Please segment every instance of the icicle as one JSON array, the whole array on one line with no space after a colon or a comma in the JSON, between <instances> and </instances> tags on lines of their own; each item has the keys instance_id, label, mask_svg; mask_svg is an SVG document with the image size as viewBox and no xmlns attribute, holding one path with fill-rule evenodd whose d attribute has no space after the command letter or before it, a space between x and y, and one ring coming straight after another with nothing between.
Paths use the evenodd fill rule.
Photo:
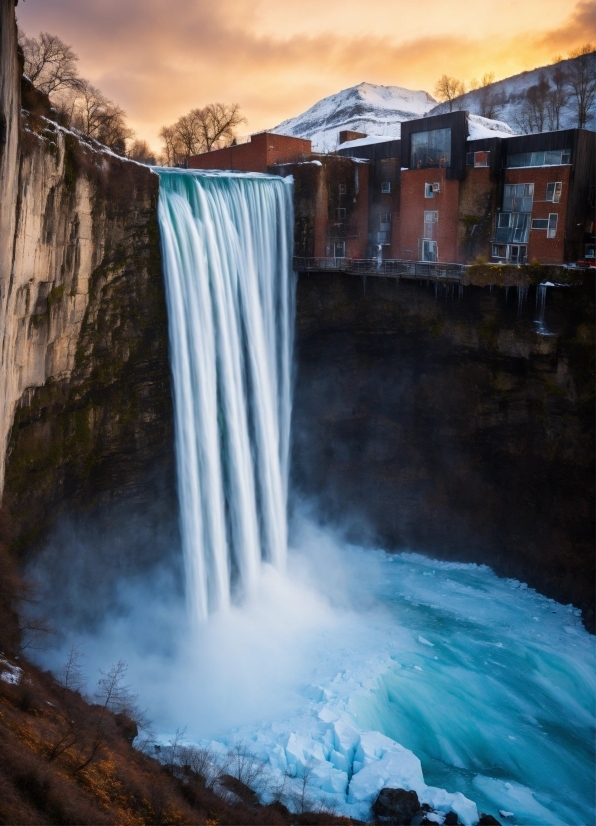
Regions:
<instances>
[{"instance_id":1,"label":"icicle","mask_svg":"<svg viewBox=\"0 0 596 826\"><path fill-rule=\"evenodd\" d=\"M528 288L523 286L517 286L517 315L518 319L521 318L523 307L525 303L528 291Z\"/></svg>"}]
</instances>

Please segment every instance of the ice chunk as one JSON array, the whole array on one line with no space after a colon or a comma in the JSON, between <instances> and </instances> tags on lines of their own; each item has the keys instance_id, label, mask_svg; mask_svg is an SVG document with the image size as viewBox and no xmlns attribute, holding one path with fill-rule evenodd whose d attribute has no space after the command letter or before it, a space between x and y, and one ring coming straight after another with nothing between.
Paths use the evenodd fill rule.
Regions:
<instances>
[{"instance_id":1,"label":"ice chunk","mask_svg":"<svg viewBox=\"0 0 596 826\"><path fill-rule=\"evenodd\" d=\"M478 821L479 817L476 804L459 792L455 793L450 793L443 789L434 787L424 787L418 794L421 802L426 803L433 809L446 813L451 810L457 814L460 821L465 826L472 826Z\"/></svg>"},{"instance_id":2,"label":"ice chunk","mask_svg":"<svg viewBox=\"0 0 596 826\"><path fill-rule=\"evenodd\" d=\"M365 732L361 737L361 742L356 752L356 757L362 764L362 768L353 776L349 786L348 803L372 802L380 790L385 787L400 788L419 792L425 788L420 760L409 750L377 732ZM356 773L356 760L353 768Z\"/></svg>"},{"instance_id":3,"label":"ice chunk","mask_svg":"<svg viewBox=\"0 0 596 826\"><path fill-rule=\"evenodd\" d=\"M422 636L418 635L418 641L423 644L432 647L434 647L434 643L431 642Z\"/></svg>"}]
</instances>

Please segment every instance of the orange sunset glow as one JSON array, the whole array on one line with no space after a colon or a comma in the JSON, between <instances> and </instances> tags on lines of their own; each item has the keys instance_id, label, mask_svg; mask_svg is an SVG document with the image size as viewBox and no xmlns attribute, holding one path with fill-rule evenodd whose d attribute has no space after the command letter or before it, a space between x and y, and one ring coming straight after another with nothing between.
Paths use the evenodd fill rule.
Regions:
<instances>
[{"instance_id":1,"label":"orange sunset glow","mask_svg":"<svg viewBox=\"0 0 596 826\"><path fill-rule=\"evenodd\" d=\"M423 4L378 0L372 4L354 0L286 0L281 4L268 0L221 0L217 4L200 0L126 0L98 0L94 3L77 0L22 0L17 9L19 24L29 36L48 30L72 45L80 58L80 71L125 109L136 133L157 148L159 127L173 121L189 109L215 100L239 103L247 119L246 132L268 128L307 109L320 98L363 81L426 90L433 95L436 80L444 71L465 81L492 71L497 79L552 62L554 57L596 38L596 1L584 0L572 5L564 0L481 0L475 3L427 1Z\"/></svg>"}]
</instances>

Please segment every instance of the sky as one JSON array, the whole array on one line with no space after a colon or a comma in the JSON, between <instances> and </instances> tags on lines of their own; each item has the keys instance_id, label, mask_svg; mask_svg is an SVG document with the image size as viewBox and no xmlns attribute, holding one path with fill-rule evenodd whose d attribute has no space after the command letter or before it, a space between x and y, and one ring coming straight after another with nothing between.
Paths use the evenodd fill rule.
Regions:
<instances>
[{"instance_id":1,"label":"sky","mask_svg":"<svg viewBox=\"0 0 596 826\"><path fill-rule=\"evenodd\" d=\"M20 0L17 12L20 27L30 36L49 31L69 43L80 57L80 72L124 108L137 135L159 150L158 130L192 109L211 102L238 103L248 122L239 130L243 134L274 127L284 119L300 114L321 98L364 81L426 90L433 95L437 78L445 73L467 81L493 71L497 79L553 62L553 58L587 42L596 42L596 0L475 0L425 0L424 4L397 0L191 0Z\"/></svg>"}]
</instances>

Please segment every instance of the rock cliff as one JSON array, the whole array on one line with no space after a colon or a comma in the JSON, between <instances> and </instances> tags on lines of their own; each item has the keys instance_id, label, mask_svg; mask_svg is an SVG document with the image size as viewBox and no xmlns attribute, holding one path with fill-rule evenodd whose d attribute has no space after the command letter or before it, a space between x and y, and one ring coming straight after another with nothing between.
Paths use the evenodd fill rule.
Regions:
<instances>
[{"instance_id":1,"label":"rock cliff","mask_svg":"<svg viewBox=\"0 0 596 826\"><path fill-rule=\"evenodd\" d=\"M73 512L113 514L125 507L146 514L149 519L175 519L176 501L173 461L172 416L166 315L156 210L159 179L147 167L129 162L80 139L46 118L49 104L23 80L22 96L25 109L21 117L13 2L2 1L2 102L6 139L1 149L0 183L2 194L2 251L0 278L0 317L2 396L0 415L0 457L6 457L3 504L13 520L13 546L24 550L42 538L60 515Z\"/></svg>"},{"instance_id":2,"label":"rock cliff","mask_svg":"<svg viewBox=\"0 0 596 826\"><path fill-rule=\"evenodd\" d=\"M583 286L548 289L543 323L533 287L526 297L516 289L469 286L447 292L429 285L380 278L322 275L300 276L297 294L297 376L293 428L293 488L314 501L319 514L337 526L348 525L353 539L396 549L414 549L443 559L488 563L500 574L521 579L551 597L582 607L588 627L594 624L594 429L594 276Z\"/></svg>"}]
</instances>

